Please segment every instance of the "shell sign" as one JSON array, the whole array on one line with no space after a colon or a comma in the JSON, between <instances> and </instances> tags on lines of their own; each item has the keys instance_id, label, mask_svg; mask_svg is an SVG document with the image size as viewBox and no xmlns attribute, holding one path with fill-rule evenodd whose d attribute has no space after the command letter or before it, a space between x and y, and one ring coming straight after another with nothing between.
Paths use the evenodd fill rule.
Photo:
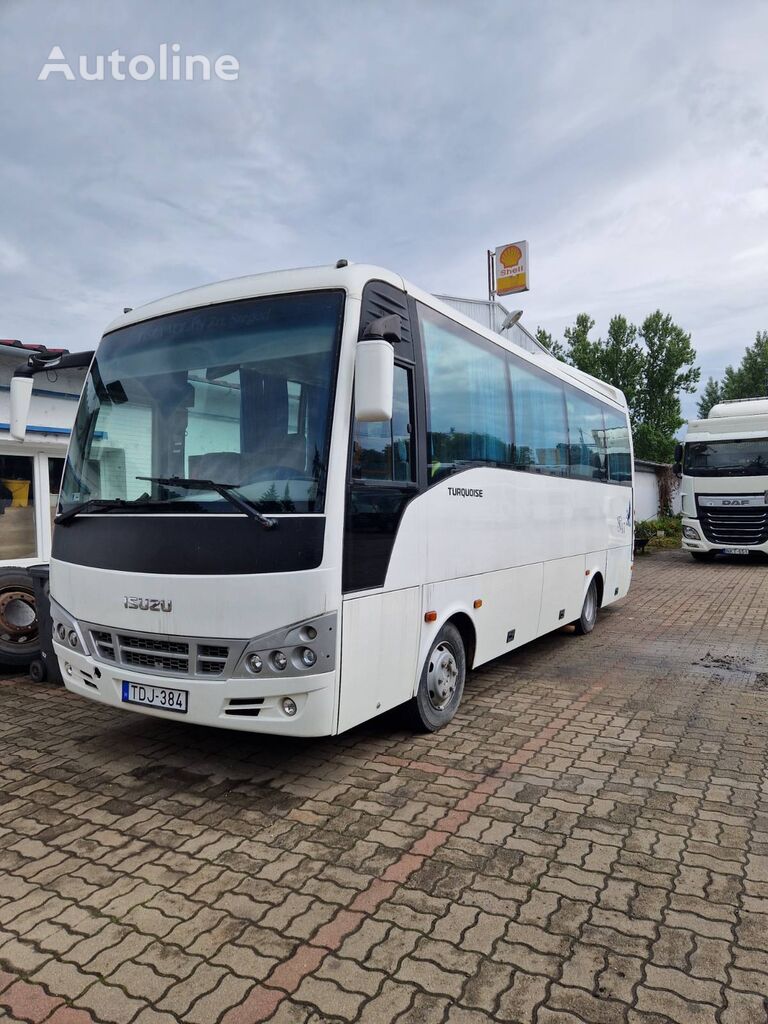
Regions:
<instances>
[{"instance_id":1,"label":"shell sign","mask_svg":"<svg viewBox=\"0 0 768 1024\"><path fill-rule=\"evenodd\" d=\"M498 295L503 295L529 290L528 245L527 240L498 247L495 251L494 263L495 273L495 290Z\"/></svg>"}]
</instances>

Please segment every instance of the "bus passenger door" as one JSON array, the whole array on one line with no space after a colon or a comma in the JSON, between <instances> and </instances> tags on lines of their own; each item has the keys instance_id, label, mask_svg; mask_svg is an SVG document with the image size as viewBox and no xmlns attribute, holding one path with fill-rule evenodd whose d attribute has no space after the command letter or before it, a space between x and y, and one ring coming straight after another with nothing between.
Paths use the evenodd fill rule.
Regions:
<instances>
[{"instance_id":1,"label":"bus passenger door","mask_svg":"<svg viewBox=\"0 0 768 1024\"><path fill-rule=\"evenodd\" d=\"M420 630L421 586L414 566L414 585L386 593L382 590L404 510L417 491L413 365L399 360L394 371L393 420L384 422L354 422L351 444L344 541L343 569L342 656L340 684L339 731L343 731L409 699L413 695Z\"/></svg>"}]
</instances>

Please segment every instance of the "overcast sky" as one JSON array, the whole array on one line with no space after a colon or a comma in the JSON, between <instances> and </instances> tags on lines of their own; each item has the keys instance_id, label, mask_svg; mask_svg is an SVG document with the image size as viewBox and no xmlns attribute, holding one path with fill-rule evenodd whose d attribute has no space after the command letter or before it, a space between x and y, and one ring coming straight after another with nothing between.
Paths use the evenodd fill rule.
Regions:
<instances>
[{"instance_id":1,"label":"overcast sky","mask_svg":"<svg viewBox=\"0 0 768 1024\"><path fill-rule=\"evenodd\" d=\"M543 326L559 335L581 310L593 315L601 332L616 311L638 320L659 306L691 331L705 376L721 372L768 323L768 60L768 6L765 2L508 0L368 0L311 2L235 0L110 0L0 0L0 336L79 348L93 346L105 324L123 309L187 287L252 272L350 259L387 265L428 290L483 297L486 248L528 238L533 288L507 305L524 309L527 327ZM182 54L235 55L241 66L237 82L67 81L59 74L36 80L52 46L60 46L69 62L111 52L156 55L161 43L180 43Z\"/></svg>"}]
</instances>

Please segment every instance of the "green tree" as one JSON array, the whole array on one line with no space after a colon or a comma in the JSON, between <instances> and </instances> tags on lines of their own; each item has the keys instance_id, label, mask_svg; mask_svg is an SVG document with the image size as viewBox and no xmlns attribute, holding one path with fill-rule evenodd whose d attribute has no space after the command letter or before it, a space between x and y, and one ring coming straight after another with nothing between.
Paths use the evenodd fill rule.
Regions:
<instances>
[{"instance_id":1,"label":"green tree","mask_svg":"<svg viewBox=\"0 0 768 1024\"><path fill-rule=\"evenodd\" d=\"M627 399L631 420L634 428L640 415L642 388L646 370L646 356L637 339L637 328L628 322L624 315L614 315L610 321L606 341L603 346L598 376L622 390Z\"/></svg>"},{"instance_id":2,"label":"green tree","mask_svg":"<svg viewBox=\"0 0 768 1024\"><path fill-rule=\"evenodd\" d=\"M668 463L673 457L676 432L682 424L680 394L694 390L700 374L690 336L666 314L658 310L646 318L639 329L620 314L611 317L606 339L590 337L595 321L587 314L580 312L573 325L564 330L565 345L561 345L545 332L549 350L555 355L556 345L562 350L564 361L621 389L627 398L637 457Z\"/></svg>"},{"instance_id":3,"label":"green tree","mask_svg":"<svg viewBox=\"0 0 768 1024\"><path fill-rule=\"evenodd\" d=\"M702 392L697 404L697 413L700 418L706 418L711 408L722 399L722 389L720 384L710 376Z\"/></svg>"},{"instance_id":4,"label":"green tree","mask_svg":"<svg viewBox=\"0 0 768 1024\"><path fill-rule=\"evenodd\" d=\"M726 368L722 384L721 397L726 400L768 396L768 330L757 332L754 344L746 348L740 365L734 369L731 365Z\"/></svg>"},{"instance_id":5,"label":"green tree","mask_svg":"<svg viewBox=\"0 0 768 1024\"><path fill-rule=\"evenodd\" d=\"M587 313L579 313L573 327L565 327L564 334L567 347L567 361L572 365L585 372L598 376L601 368L601 361L603 344L600 338L593 342L588 335L596 323Z\"/></svg>"},{"instance_id":6,"label":"green tree","mask_svg":"<svg viewBox=\"0 0 768 1024\"><path fill-rule=\"evenodd\" d=\"M645 366L642 386L638 398L638 417L635 434L637 457L668 463L672 460L676 433L684 421L681 413L680 394L695 392L701 371L695 365L696 353L691 344L691 336L672 320L670 315L657 310L644 320L639 330L645 349Z\"/></svg>"},{"instance_id":7,"label":"green tree","mask_svg":"<svg viewBox=\"0 0 768 1024\"><path fill-rule=\"evenodd\" d=\"M547 349L556 358L565 361L566 355L565 349L559 341L553 338L552 334L539 326L536 330L535 335L537 341Z\"/></svg>"}]
</instances>

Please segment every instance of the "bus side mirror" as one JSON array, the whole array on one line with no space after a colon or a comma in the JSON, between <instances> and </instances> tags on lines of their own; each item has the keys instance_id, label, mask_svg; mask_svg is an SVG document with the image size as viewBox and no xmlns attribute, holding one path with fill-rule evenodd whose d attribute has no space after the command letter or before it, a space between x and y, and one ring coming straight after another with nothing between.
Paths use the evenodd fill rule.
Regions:
<instances>
[{"instance_id":1,"label":"bus side mirror","mask_svg":"<svg viewBox=\"0 0 768 1024\"><path fill-rule=\"evenodd\" d=\"M13 438L20 441L24 441L27 427L33 387L33 379L29 376L15 376L11 378L10 393L10 433Z\"/></svg>"},{"instance_id":2,"label":"bus side mirror","mask_svg":"<svg viewBox=\"0 0 768 1024\"><path fill-rule=\"evenodd\" d=\"M358 341L356 349L355 372L355 419L365 422L380 422L392 420L394 371L394 351L392 345L382 338L371 338Z\"/></svg>"},{"instance_id":3,"label":"bus side mirror","mask_svg":"<svg viewBox=\"0 0 768 1024\"><path fill-rule=\"evenodd\" d=\"M681 464L683 457L683 446L680 442L676 442L674 450L674 462L677 464Z\"/></svg>"}]
</instances>

